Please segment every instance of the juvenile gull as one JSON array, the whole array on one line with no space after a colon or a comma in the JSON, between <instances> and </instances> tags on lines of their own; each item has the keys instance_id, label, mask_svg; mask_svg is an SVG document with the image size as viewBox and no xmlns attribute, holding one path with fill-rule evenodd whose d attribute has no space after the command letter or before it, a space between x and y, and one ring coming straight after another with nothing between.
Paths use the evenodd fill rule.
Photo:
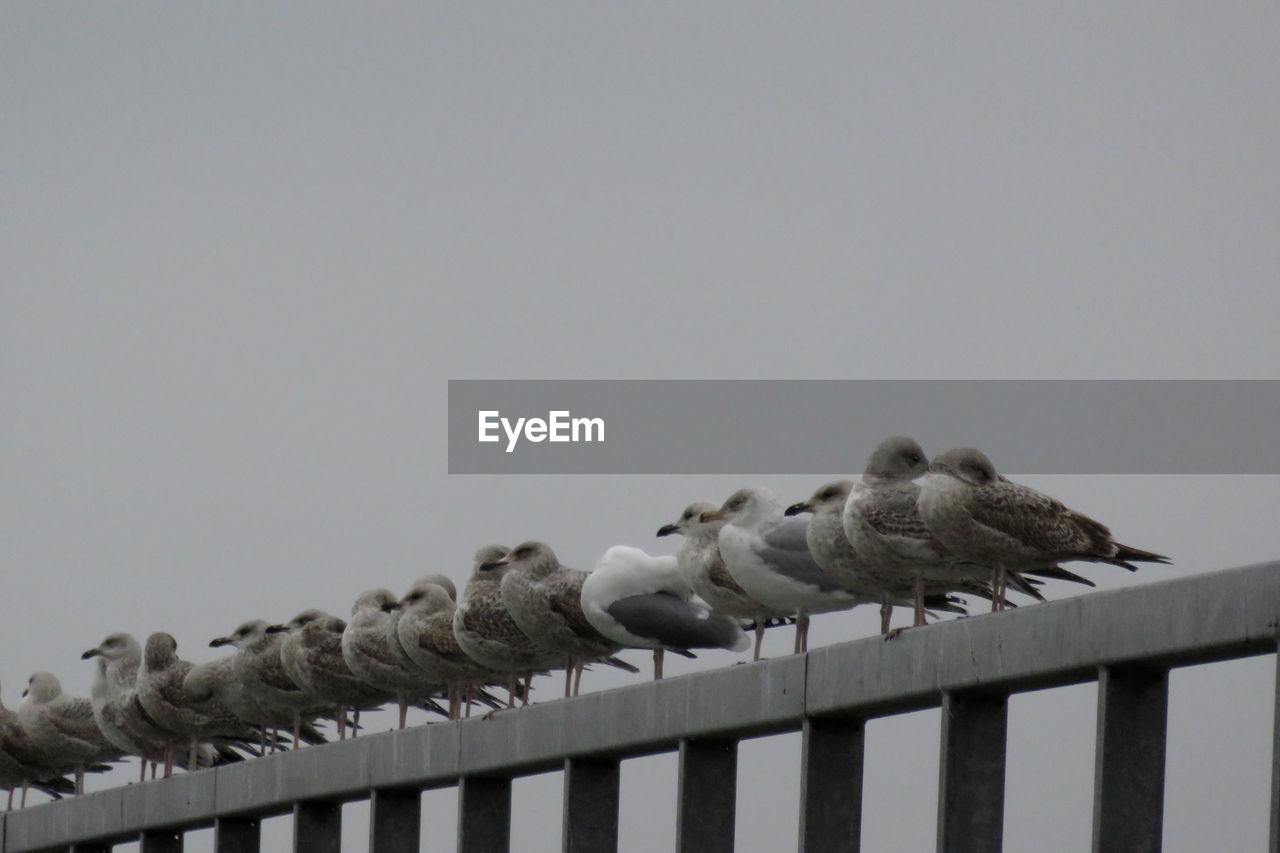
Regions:
<instances>
[{"instance_id":1,"label":"juvenile gull","mask_svg":"<svg viewBox=\"0 0 1280 853\"><path fill-rule=\"evenodd\" d=\"M582 586L581 601L584 615L600 633L623 646L654 649L654 680L662 679L664 649L691 657L690 648L719 648L743 652L751 643L736 619L714 612L702 602L696 599L674 556L652 556L637 548L626 546L614 546L607 550Z\"/></svg>"},{"instance_id":2,"label":"juvenile gull","mask_svg":"<svg viewBox=\"0 0 1280 853\"><path fill-rule=\"evenodd\" d=\"M583 669L590 662L601 661L633 673L639 672L637 668L613 656L623 647L607 638L592 626L583 613L581 602L581 590L588 573L561 565L553 550L542 542L526 542L515 547L496 563L495 567L506 567L500 586L503 603L521 630L538 645L563 654L566 670L565 695L577 695Z\"/></svg>"},{"instance_id":3,"label":"juvenile gull","mask_svg":"<svg viewBox=\"0 0 1280 853\"><path fill-rule=\"evenodd\" d=\"M293 722L292 710L267 705L255 698L248 686L237 677L234 664L236 655L232 654L194 667L184 678L182 688L187 697L198 702L215 699L245 724L260 728L263 750L267 748L268 740L267 729L289 728ZM302 741L311 744L325 743L325 736L309 724L303 724L299 731Z\"/></svg>"},{"instance_id":4,"label":"juvenile gull","mask_svg":"<svg viewBox=\"0 0 1280 853\"><path fill-rule=\"evenodd\" d=\"M145 711L137 694L136 681L142 658L142 649L131 634L121 632L109 635L97 646L82 653L82 659L96 659L97 672L91 691L94 718L106 739L124 753L138 755L142 760L142 774L140 781L144 779L147 761L158 767L170 756L170 744L179 734L162 728ZM202 745L197 755L197 766L210 766L219 762L220 756L210 747ZM186 764L191 771L196 768Z\"/></svg>"},{"instance_id":5,"label":"juvenile gull","mask_svg":"<svg viewBox=\"0 0 1280 853\"><path fill-rule=\"evenodd\" d=\"M703 522L702 515L717 511L716 505L706 501L697 501L687 507L676 522L662 526L656 533L660 537L678 533L685 537L677 553L678 566L693 591L717 613L751 623L755 636L753 660L758 660L766 626L788 618L789 613L767 607L749 597L729 572L720 551L718 539L720 530L726 522L723 518Z\"/></svg>"},{"instance_id":6,"label":"juvenile gull","mask_svg":"<svg viewBox=\"0 0 1280 853\"><path fill-rule=\"evenodd\" d=\"M893 605L912 606L914 592L912 583L900 573L884 569L881 565L865 561L857 554L844 531L841 517L854 484L851 480L839 480L820 486L808 500L791 505L784 513L788 516L811 512L813 516L806 530L806 544L813 559L845 588L859 595L880 600L881 634L891 635L889 624ZM966 612L959 602L946 594L953 588L980 595L985 593L980 583L964 582L953 586L927 585L923 593L923 604L929 608L962 614Z\"/></svg>"},{"instance_id":7,"label":"juvenile gull","mask_svg":"<svg viewBox=\"0 0 1280 853\"><path fill-rule=\"evenodd\" d=\"M65 694L57 677L50 672L37 672L31 676L17 712L20 725L38 751L43 762L52 767L73 766L75 773L74 789L77 795L84 793L84 775L86 766L119 758L123 753L104 737L95 720L91 701L86 697L76 697Z\"/></svg>"},{"instance_id":8,"label":"juvenile gull","mask_svg":"<svg viewBox=\"0 0 1280 853\"><path fill-rule=\"evenodd\" d=\"M12 809L14 789L22 787L21 805L25 807L26 791L29 785L47 793L55 799L60 799L62 793L74 793L76 789L74 782L63 776L73 768L67 766L53 767L45 764L41 754L21 724L18 713L10 709L0 700L0 786L9 789L7 809Z\"/></svg>"},{"instance_id":9,"label":"juvenile gull","mask_svg":"<svg viewBox=\"0 0 1280 853\"><path fill-rule=\"evenodd\" d=\"M453 622L454 635L463 651L474 660L486 667L506 674L509 695L508 706L514 707L518 681L524 678L524 692L522 703L527 705L533 672L558 668L563 656L536 643L521 630L502 600L501 581L509 567L501 562L508 550L504 546L490 545L477 550L473 562L473 572L454 611Z\"/></svg>"},{"instance_id":10,"label":"juvenile gull","mask_svg":"<svg viewBox=\"0 0 1280 853\"><path fill-rule=\"evenodd\" d=\"M731 575L750 597L765 605L797 616L795 653L806 651L809 620L811 614L849 609L856 604L874 599L858 596L843 587L816 563L809 552L806 539L809 520L805 518L786 518L774 493L765 487L748 487L736 491L718 510L701 516L706 521L724 518L727 522L717 537L721 553Z\"/></svg>"},{"instance_id":11,"label":"juvenile gull","mask_svg":"<svg viewBox=\"0 0 1280 853\"><path fill-rule=\"evenodd\" d=\"M917 505L922 520L934 536L960 558L994 567L992 584L998 601L1002 600L1006 581L1013 573L1039 570L1069 560L1101 562L1136 570L1131 561L1170 564L1168 557L1117 543L1107 526L1068 508L1055 499L998 475L987 456L974 448L956 448L936 457L919 481L920 489Z\"/></svg>"},{"instance_id":12,"label":"juvenile gull","mask_svg":"<svg viewBox=\"0 0 1280 853\"><path fill-rule=\"evenodd\" d=\"M900 575L912 586L915 603L914 626L924 625L924 603L913 591L926 588L964 589L970 584L984 582L990 574L990 568L962 558L951 551L933 534L920 516L917 506L920 488L914 480L927 471L928 463L920 445L909 437L896 436L883 440L869 457L862 478L854 487L845 505L842 517L843 528L856 553L866 563ZM1035 574L1093 585L1089 581L1050 564ZM1010 579L1018 590L1036 600L1044 600L1031 581L1014 574ZM999 599L993 590L980 594L992 600L994 610Z\"/></svg>"},{"instance_id":13,"label":"juvenile gull","mask_svg":"<svg viewBox=\"0 0 1280 853\"><path fill-rule=\"evenodd\" d=\"M342 637L347 625L344 620L316 609L306 609L283 625L268 627L268 633L284 633L280 648L281 664L286 674L307 691L332 705L340 739L346 739L347 709L354 712L353 738L358 730L359 716L362 710L372 710L394 699L391 693L373 686L358 678L347 664L342 652Z\"/></svg>"},{"instance_id":14,"label":"juvenile gull","mask_svg":"<svg viewBox=\"0 0 1280 853\"><path fill-rule=\"evenodd\" d=\"M288 716L295 745L302 735L301 727L329 709L328 703L307 691L287 675L280 661L280 648L283 637L268 632L269 623L259 618L242 623L229 635L210 640L209 647L232 646L237 650L231 657L232 674L244 687L248 694L262 706L272 711ZM273 737L272 746L278 745Z\"/></svg>"},{"instance_id":15,"label":"juvenile gull","mask_svg":"<svg viewBox=\"0 0 1280 853\"><path fill-rule=\"evenodd\" d=\"M448 691L450 719L459 719L464 702L470 717L471 700L484 684L507 680L505 675L481 665L463 651L453 632L456 592L454 586L433 582L429 577L419 579L400 600L400 616L396 624L398 638L405 653L424 671L437 674L445 683ZM482 694L481 699L493 707L500 707Z\"/></svg>"},{"instance_id":16,"label":"juvenile gull","mask_svg":"<svg viewBox=\"0 0 1280 853\"><path fill-rule=\"evenodd\" d=\"M238 718L232 711L212 697L197 701L190 697L184 689L184 681L195 665L178 657L176 640L170 633L156 632L147 637L136 681L136 691L142 707L159 726L178 735L186 741L189 767L195 766L199 743L211 739L242 745L253 740L255 733L249 725ZM173 761L170 756L165 763L167 771ZM171 742L170 751L177 743Z\"/></svg>"},{"instance_id":17,"label":"juvenile gull","mask_svg":"<svg viewBox=\"0 0 1280 853\"><path fill-rule=\"evenodd\" d=\"M400 645L396 628L399 605L397 598L388 590L379 588L365 591L358 596L352 608L352 617L343 633L341 644L343 658L352 672L361 680L379 689L387 691L397 700L399 711L399 729L405 728L408 708L411 704L437 711L443 715L448 713L431 702L431 697L445 688L441 681L427 676L408 656Z\"/></svg>"}]
</instances>

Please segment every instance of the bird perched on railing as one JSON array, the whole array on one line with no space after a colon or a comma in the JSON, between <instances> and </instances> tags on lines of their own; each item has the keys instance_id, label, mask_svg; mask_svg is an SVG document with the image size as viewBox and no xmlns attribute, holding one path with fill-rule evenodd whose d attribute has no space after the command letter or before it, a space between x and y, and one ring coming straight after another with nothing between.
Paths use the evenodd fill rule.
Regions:
<instances>
[{"instance_id":1,"label":"bird perched on railing","mask_svg":"<svg viewBox=\"0 0 1280 853\"><path fill-rule=\"evenodd\" d=\"M814 561L806 542L808 518L785 518L781 505L772 491L764 487L748 487L739 490L729 497L719 509L702 515L702 521L726 520L718 536L720 551L730 574L751 598L769 607L797 617L794 652L806 651L810 615L848 609L866 599L848 590Z\"/></svg>"},{"instance_id":2,"label":"bird perched on railing","mask_svg":"<svg viewBox=\"0 0 1280 853\"><path fill-rule=\"evenodd\" d=\"M505 567L500 586L503 603L521 630L538 646L563 653L566 671L565 696L578 695L582 671L588 663L599 661L635 674L639 669L613 656L623 648L596 630L582 612L581 590L588 573L563 566L549 546L540 542L525 542L510 550L496 565Z\"/></svg>"},{"instance_id":3,"label":"bird perched on railing","mask_svg":"<svg viewBox=\"0 0 1280 853\"><path fill-rule=\"evenodd\" d=\"M1014 572L1033 572L1074 560L1106 563L1135 571L1134 562L1171 563L1168 557L1118 543L1106 526L1029 487L1009 481L997 473L987 456L975 448L957 448L935 457L919 481L918 511L929 532L957 557L993 567L992 585L996 593L996 602L1003 602L1005 585Z\"/></svg>"},{"instance_id":4,"label":"bird perched on railing","mask_svg":"<svg viewBox=\"0 0 1280 853\"><path fill-rule=\"evenodd\" d=\"M692 591L717 613L741 620L754 634L753 660L759 660L765 630L768 626L791 621L786 611L768 607L750 597L729 573L719 547L719 532L726 522L722 517L703 521L703 514L714 514L718 507L709 501L698 501L687 506L677 521L659 528L656 535L660 537L679 533L684 537L677 554L677 563Z\"/></svg>"},{"instance_id":5,"label":"bird perched on railing","mask_svg":"<svg viewBox=\"0 0 1280 853\"><path fill-rule=\"evenodd\" d=\"M692 658L691 649L712 648L743 651L751 645L737 619L715 613L693 594L674 556L652 556L637 548L626 546L614 546L607 550L583 584L581 600L584 615L598 631L621 645L654 650L654 680L662 679L664 651L669 650Z\"/></svg>"},{"instance_id":6,"label":"bird perched on railing","mask_svg":"<svg viewBox=\"0 0 1280 853\"><path fill-rule=\"evenodd\" d=\"M74 766L75 794L83 794L86 768L122 757L123 752L108 741L96 724L91 700L86 697L76 697L64 693L59 680L53 673L42 671L31 675L17 712L20 725L40 754L42 761L52 767Z\"/></svg>"}]
</instances>

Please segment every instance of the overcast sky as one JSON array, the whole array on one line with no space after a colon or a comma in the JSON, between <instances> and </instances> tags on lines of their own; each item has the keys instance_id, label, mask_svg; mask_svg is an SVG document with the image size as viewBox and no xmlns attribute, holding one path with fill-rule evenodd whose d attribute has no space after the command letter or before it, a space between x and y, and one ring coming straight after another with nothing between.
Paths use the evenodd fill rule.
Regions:
<instances>
[{"instance_id":1,"label":"overcast sky","mask_svg":"<svg viewBox=\"0 0 1280 853\"><path fill-rule=\"evenodd\" d=\"M652 533L694 498L720 499L755 477L448 477L445 381L467 378L1278 378L1280 297L1280 8L1272 2L982 5L513 3L419 4L7 4L0 5L0 400L0 687L13 708L31 671L54 670L71 692L88 693L93 667L78 656L113 630L174 632L184 657L209 660L208 641L250 618L284 619L311 605L344 615L362 588L404 586L428 569L464 580L476 545L543 538L570 564L588 568L609 544L673 549ZM1174 674L1165 850L1261 849L1266 830L1274 658ZM1172 568L1086 570L1104 588L1276 558L1280 477L1092 477L1030 480L1111 526L1122 541L1174 556ZM1085 849L1089 838L1095 690L1088 685L1012 701L1005 850ZM938 712L870 724L864 851L920 851L934 842ZM799 737L743 744L738 818L741 850L793 847ZM671 849L675 760L668 755L623 765L623 849ZM517 850L559 849L559 775L516 783ZM819 645L874 632L874 613L821 617L812 636ZM428 795L427 834L452 825L451 794ZM813 491L813 477L765 478L789 503ZM355 850L365 844L360 807L352 807L345 834ZM831 475L857 473L864 459L832 458ZM584 688L620 683L611 674L590 673ZM771 636L767 654L786 654L790 636ZM119 769L95 784L125 784L133 771ZM707 654L695 666L726 666L734 657Z\"/></svg>"}]
</instances>

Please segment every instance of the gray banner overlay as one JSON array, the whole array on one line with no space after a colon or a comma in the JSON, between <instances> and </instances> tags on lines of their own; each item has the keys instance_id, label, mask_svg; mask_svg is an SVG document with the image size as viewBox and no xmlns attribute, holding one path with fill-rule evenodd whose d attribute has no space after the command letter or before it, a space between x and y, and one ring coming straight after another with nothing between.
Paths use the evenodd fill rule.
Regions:
<instances>
[{"instance_id":1,"label":"gray banner overlay","mask_svg":"<svg viewBox=\"0 0 1280 853\"><path fill-rule=\"evenodd\" d=\"M1280 474L1280 381L1192 380L1053 381L677 380L452 380L448 382L449 474L857 474L877 442L895 433L913 436L930 456L963 444L984 450L1003 474ZM480 412L491 412L487 433L494 441L479 442ZM545 428L526 429L533 418L547 422Z\"/></svg>"}]
</instances>

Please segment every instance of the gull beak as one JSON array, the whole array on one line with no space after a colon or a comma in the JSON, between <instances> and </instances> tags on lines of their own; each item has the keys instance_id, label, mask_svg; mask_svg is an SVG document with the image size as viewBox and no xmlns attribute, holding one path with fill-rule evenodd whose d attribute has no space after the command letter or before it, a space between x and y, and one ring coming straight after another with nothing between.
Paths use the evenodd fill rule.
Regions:
<instances>
[{"instance_id":1,"label":"gull beak","mask_svg":"<svg viewBox=\"0 0 1280 853\"><path fill-rule=\"evenodd\" d=\"M290 630L284 625L278 624L269 626L265 629L265 633L269 634L284 633Z\"/></svg>"},{"instance_id":2,"label":"gull beak","mask_svg":"<svg viewBox=\"0 0 1280 853\"><path fill-rule=\"evenodd\" d=\"M800 502L789 506L785 509L784 514L786 516L794 516L803 513L813 512L813 508L812 505L806 502Z\"/></svg>"},{"instance_id":3,"label":"gull beak","mask_svg":"<svg viewBox=\"0 0 1280 853\"><path fill-rule=\"evenodd\" d=\"M510 563L505 559L501 559L499 560L482 563L478 568L482 571L487 571L503 567Z\"/></svg>"},{"instance_id":4,"label":"gull beak","mask_svg":"<svg viewBox=\"0 0 1280 853\"><path fill-rule=\"evenodd\" d=\"M27 697L29 693L29 689L24 689L21 695L23 699Z\"/></svg>"},{"instance_id":5,"label":"gull beak","mask_svg":"<svg viewBox=\"0 0 1280 853\"><path fill-rule=\"evenodd\" d=\"M710 510L712 511L703 512L699 518L700 522L705 523L713 521L723 520L725 517L721 510Z\"/></svg>"},{"instance_id":6,"label":"gull beak","mask_svg":"<svg viewBox=\"0 0 1280 853\"><path fill-rule=\"evenodd\" d=\"M675 524L666 524L658 529L656 536L661 537L671 535L679 532L679 527Z\"/></svg>"},{"instance_id":7,"label":"gull beak","mask_svg":"<svg viewBox=\"0 0 1280 853\"><path fill-rule=\"evenodd\" d=\"M82 660L86 660L101 655L101 650L96 647L83 652L81 656Z\"/></svg>"},{"instance_id":8,"label":"gull beak","mask_svg":"<svg viewBox=\"0 0 1280 853\"><path fill-rule=\"evenodd\" d=\"M232 640L228 637L221 637L210 640L209 647L219 647L232 644Z\"/></svg>"},{"instance_id":9,"label":"gull beak","mask_svg":"<svg viewBox=\"0 0 1280 853\"><path fill-rule=\"evenodd\" d=\"M401 605L397 602L392 602L382 605L381 610L384 612L393 612L400 609Z\"/></svg>"}]
</instances>

